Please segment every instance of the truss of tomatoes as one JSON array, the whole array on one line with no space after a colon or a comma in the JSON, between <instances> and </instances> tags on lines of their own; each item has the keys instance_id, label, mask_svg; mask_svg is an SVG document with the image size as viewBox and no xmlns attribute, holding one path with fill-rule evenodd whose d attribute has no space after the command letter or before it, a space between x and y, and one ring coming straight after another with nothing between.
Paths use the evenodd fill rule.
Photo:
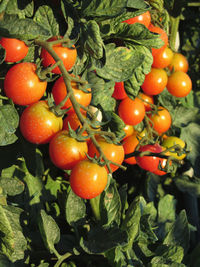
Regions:
<instances>
[{"instance_id":1,"label":"truss of tomatoes","mask_svg":"<svg viewBox=\"0 0 200 267\"><path fill-rule=\"evenodd\" d=\"M149 74L147 74L138 96L133 99L127 96L123 81L116 83L113 96L119 103L117 112L126 125L124 129L124 138L120 144L115 144L107 142L104 138L97 136L97 141L100 147L107 159L116 164L110 164L110 168L112 172L116 171L123 162L131 165L136 164L145 170L158 175L162 175L166 174L165 168L167 163L167 158L158 156L166 149L174 145L179 145L184 149L185 143L177 137L164 141L162 146L157 143L153 144L141 145L139 141L149 133L146 129L139 133L133 127L145 120L158 136L167 132L170 128L172 123L171 116L168 110L160 105L155 108L154 100L154 96L159 94L166 88L174 97L184 97L188 95L192 88L192 83L190 78L187 73L188 67L187 59L179 53L173 53L168 46L168 38L164 30L151 24L150 12L147 12L124 22L129 24L138 23L142 23L151 31L159 34L164 43L162 47L158 49L152 49L153 61L152 68ZM100 156L99 151L91 141L86 138L85 141L78 141L71 136L69 132L69 125L74 130L82 127L69 98L67 100L62 107L62 109L69 109L63 122L62 117L53 113L46 100L41 100L45 93L47 86L47 82L40 80L36 73L37 64L25 62L19 62L11 67L5 76L4 87L4 91L7 97L12 99L15 105L27 106L22 113L20 120L20 130L25 139L32 143L40 145L49 143L49 156L54 165L63 170L70 170L70 185L75 194L86 199L90 199L95 197L102 193L107 184L108 169L88 159L87 154L91 157ZM6 50L5 62L15 63L22 60L28 53L28 46L22 41L15 39L1 38L0 43ZM67 71L71 69L76 62L77 52L75 46L70 47L62 46L62 44L57 44L52 47L62 61ZM52 93L56 106L60 104L68 93L63 77L59 77L55 82L52 89ZM71 84L74 96L76 100L82 107L86 107L90 104L92 96L89 88L87 92L79 89L78 84L72 80ZM51 55L42 47L41 55L42 63L44 67L52 66L55 62ZM185 155L181 157L173 150L170 155L179 160L183 159ZM140 155L127 157L127 155L135 151L140 151ZM51 71L56 74L60 74L60 69L56 67ZM53 37L47 41L55 41L63 37ZM83 136L87 137L87 132L83 132ZM83 117L87 115L81 110ZM152 152L154 156L147 155ZM166 69L171 74L167 74ZM18 52L15 50L18 46Z\"/></svg>"}]
</instances>

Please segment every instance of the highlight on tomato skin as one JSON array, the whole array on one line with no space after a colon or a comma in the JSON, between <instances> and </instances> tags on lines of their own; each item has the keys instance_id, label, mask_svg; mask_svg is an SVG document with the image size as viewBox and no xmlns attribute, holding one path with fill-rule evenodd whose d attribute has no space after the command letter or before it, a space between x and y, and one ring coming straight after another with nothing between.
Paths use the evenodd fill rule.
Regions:
<instances>
[{"instance_id":1,"label":"highlight on tomato skin","mask_svg":"<svg viewBox=\"0 0 200 267\"><path fill-rule=\"evenodd\" d=\"M102 193L106 186L108 181L106 168L90 161L87 159L81 161L75 165L71 172L70 177L70 185L72 189L73 192L78 196L84 199L91 199L96 197Z\"/></svg>"},{"instance_id":2,"label":"highlight on tomato skin","mask_svg":"<svg viewBox=\"0 0 200 267\"><path fill-rule=\"evenodd\" d=\"M153 57L153 62L152 67L157 68L164 68L169 67L172 61L174 54L172 50L168 47L165 48L165 49L159 52L155 55Z\"/></svg>"},{"instance_id":3,"label":"highlight on tomato skin","mask_svg":"<svg viewBox=\"0 0 200 267\"><path fill-rule=\"evenodd\" d=\"M6 50L6 53L5 62L12 62L12 63L20 61L25 58L29 50L29 47L23 41L18 39L12 38L1 37L0 41L0 45Z\"/></svg>"}]
</instances>

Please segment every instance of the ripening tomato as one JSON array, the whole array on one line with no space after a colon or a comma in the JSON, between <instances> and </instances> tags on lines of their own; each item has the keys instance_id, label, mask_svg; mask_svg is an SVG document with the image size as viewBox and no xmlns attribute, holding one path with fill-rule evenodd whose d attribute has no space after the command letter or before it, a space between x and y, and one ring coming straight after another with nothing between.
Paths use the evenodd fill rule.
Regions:
<instances>
[{"instance_id":1,"label":"ripening tomato","mask_svg":"<svg viewBox=\"0 0 200 267\"><path fill-rule=\"evenodd\" d=\"M64 119L63 122L63 129L65 130L69 130L69 127L68 125L69 123L72 130L77 130L79 127L81 130L82 126L82 125L78 118L77 114L74 112L72 112L68 114L67 115ZM86 118L86 112L82 112L83 117ZM84 136L87 136L87 132L85 130L83 133Z\"/></svg>"},{"instance_id":2,"label":"ripening tomato","mask_svg":"<svg viewBox=\"0 0 200 267\"><path fill-rule=\"evenodd\" d=\"M163 168L166 166L167 159L160 158L155 156L136 156L136 161L139 166L143 169L150 172L154 173L158 175L163 175L167 173L159 169L159 165L160 163ZM140 152L143 152L148 151L152 153L160 153L164 150L162 148L158 143L151 145L150 144L142 146L139 149Z\"/></svg>"},{"instance_id":3,"label":"ripening tomato","mask_svg":"<svg viewBox=\"0 0 200 267\"><path fill-rule=\"evenodd\" d=\"M150 111L152 108L151 109L151 104L154 104L154 101L153 96L145 94L140 92L139 94L140 100L141 98L144 104L145 108L146 111Z\"/></svg>"},{"instance_id":4,"label":"ripening tomato","mask_svg":"<svg viewBox=\"0 0 200 267\"><path fill-rule=\"evenodd\" d=\"M160 106L159 105L157 114L153 114L150 118L151 121L154 129L158 134L161 134L167 131L170 127L172 122L171 117L171 116L168 110L163 107Z\"/></svg>"},{"instance_id":5,"label":"ripening tomato","mask_svg":"<svg viewBox=\"0 0 200 267\"><path fill-rule=\"evenodd\" d=\"M50 142L49 147L49 154L50 158L54 165L61 169L70 170L80 161L86 158L86 154L88 151L87 143L78 141L70 136L68 131L66 130L62 130L55 135Z\"/></svg>"},{"instance_id":6,"label":"ripening tomato","mask_svg":"<svg viewBox=\"0 0 200 267\"><path fill-rule=\"evenodd\" d=\"M98 137L96 138L101 148L107 159L114 162L118 164L120 164L123 162L124 158L124 150L122 145L118 145L111 143L106 142L104 138L100 137ZM98 151L93 143L90 143L88 149L88 154L90 157L94 157L95 155L99 156L99 152ZM119 167L113 164L110 164L110 165L112 172L116 171Z\"/></svg>"},{"instance_id":7,"label":"ripening tomato","mask_svg":"<svg viewBox=\"0 0 200 267\"><path fill-rule=\"evenodd\" d=\"M146 11L146 12L142 14L126 20L122 22L129 24L139 23L144 25L148 28L150 24L151 20L151 16L149 11Z\"/></svg>"},{"instance_id":8,"label":"ripening tomato","mask_svg":"<svg viewBox=\"0 0 200 267\"><path fill-rule=\"evenodd\" d=\"M161 40L165 43L164 44L161 48L152 48L152 54L154 58L158 52L159 53L165 49L167 47L168 43L168 37L165 31L159 27L157 27L152 24L150 24L150 26L148 28L151 32L160 34L160 36Z\"/></svg>"},{"instance_id":9,"label":"ripening tomato","mask_svg":"<svg viewBox=\"0 0 200 267\"><path fill-rule=\"evenodd\" d=\"M22 41L18 39L12 38L8 38L2 37L0 41L0 43L5 50L6 52L5 62L16 62L21 60L24 59L27 54L29 49L27 45Z\"/></svg>"},{"instance_id":10,"label":"ripening tomato","mask_svg":"<svg viewBox=\"0 0 200 267\"><path fill-rule=\"evenodd\" d=\"M188 95L192 89L192 82L188 74L181 71L177 71L173 73L168 77L167 89L169 92L171 94L176 97L184 97Z\"/></svg>"},{"instance_id":11,"label":"ripening tomato","mask_svg":"<svg viewBox=\"0 0 200 267\"><path fill-rule=\"evenodd\" d=\"M121 118L124 122L125 124L132 125L136 125L140 123L144 118L145 114L145 109L143 101L138 98L137 97L133 100L127 97L128 98L126 98L120 102L118 109L118 113Z\"/></svg>"},{"instance_id":12,"label":"ripening tomato","mask_svg":"<svg viewBox=\"0 0 200 267\"><path fill-rule=\"evenodd\" d=\"M36 65L33 63L23 62L25 63L19 63L11 67L8 71L5 77L4 84L4 89L6 96L12 99L15 104L22 105L28 105L36 102L41 99L47 87L47 82L45 81L40 81L35 71L36 71Z\"/></svg>"},{"instance_id":13,"label":"ripening tomato","mask_svg":"<svg viewBox=\"0 0 200 267\"><path fill-rule=\"evenodd\" d=\"M161 93L165 88L167 84L168 78L167 74L165 70L156 68L152 68L150 72L145 76L145 78L144 82L141 87L144 93L148 95L157 95Z\"/></svg>"},{"instance_id":14,"label":"ripening tomato","mask_svg":"<svg viewBox=\"0 0 200 267\"><path fill-rule=\"evenodd\" d=\"M134 152L136 147L139 143L139 141L137 137L137 132L135 132L135 133L128 137L123 140L123 146L125 154L126 155L131 153ZM136 160L135 157L132 156L132 157L125 159L124 158L124 162L125 162L132 165L136 164Z\"/></svg>"},{"instance_id":15,"label":"ripening tomato","mask_svg":"<svg viewBox=\"0 0 200 267\"><path fill-rule=\"evenodd\" d=\"M184 141L181 139L175 136L170 136L166 138L165 138L162 144L163 147L168 148L173 147L175 145L180 145L181 148L184 149L186 145ZM169 155L172 156L177 159L180 160L184 159L186 157L186 153L181 153L179 156L178 153L176 153L174 148L172 148L170 152L169 150Z\"/></svg>"},{"instance_id":16,"label":"ripening tomato","mask_svg":"<svg viewBox=\"0 0 200 267\"><path fill-rule=\"evenodd\" d=\"M131 125L126 125L123 130L124 130L125 134L125 137L122 139L124 139L133 134L134 132L134 127Z\"/></svg>"},{"instance_id":17,"label":"ripening tomato","mask_svg":"<svg viewBox=\"0 0 200 267\"><path fill-rule=\"evenodd\" d=\"M20 119L20 128L21 132L25 139L32 143L39 144L44 144L49 142L57 132L61 130L63 125L63 122L61 117L57 117L52 111L50 111L49 107L46 101L39 101L27 107L23 112Z\"/></svg>"},{"instance_id":18,"label":"ripening tomato","mask_svg":"<svg viewBox=\"0 0 200 267\"><path fill-rule=\"evenodd\" d=\"M172 61L173 55L173 51L168 47L165 48L165 49L156 54L153 58L153 62L152 67L157 68L165 68L169 66Z\"/></svg>"},{"instance_id":19,"label":"ripening tomato","mask_svg":"<svg viewBox=\"0 0 200 267\"><path fill-rule=\"evenodd\" d=\"M126 90L125 92L124 86L124 82L116 82L115 84L114 91L112 97L113 97L118 100L121 100L127 97Z\"/></svg>"},{"instance_id":20,"label":"ripening tomato","mask_svg":"<svg viewBox=\"0 0 200 267\"><path fill-rule=\"evenodd\" d=\"M66 86L64 82L63 77L60 77L54 84L52 90L53 97L57 106L66 96L67 94L67 91ZM92 95L91 93L87 93L83 91L78 88L78 83L73 81L71 81L71 84L76 101L80 104L86 107L87 106L89 105L91 101ZM69 97L62 108L65 109L72 107L71 108L69 112L73 112L74 110L72 106L72 104ZM89 89L88 87L87 91L91 91L90 87Z\"/></svg>"},{"instance_id":21,"label":"ripening tomato","mask_svg":"<svg viewBox=\"0 0 200 267\"><path fill-rule=\"evenodd\" d=\"M60 44L53 45L53 49L63 62L64 65L67 71L69 71L74 65L76 61L77 55L77 51L75 47L76 46L69 47L71 48L63 46L62 43L58 43ZM51 55L43 48L42 47L41 53L41 57L43 66L46 67L55 64L55 61ZM53 73L60 74L61 72L58 66L52 70ZM49 42L52 41L58 40L58 38L57 37L53 37L48 40Z\"/></svg>"},{"instance_id":22,"label":"ripening tomato","mask_svg":"<svg viewBox=\"0 0 200 267\"><path fill-rule=\"evenodd\" d=\"M76 164L72 170L70 176L70 184L73 191L76 195L82 198L87 199L91 199L96 197L102 193L105 188L107 184L107 172L104 166L99 166L99 165L88 160L83 160Z\"/></svg>"},{"instance_id":23,"label":"ripening tomato","mask_svg":"<svg viewBox=\"0 0 200 267\"><path fill-rule=\"evenodd\" d=\"M172 70L177 71L182 71L186 73L188 71L189 65L188 61L186 57L180 53L174 53L172 60L169 66L168 67L172 72Z\"/></svg>"}]
</instances>

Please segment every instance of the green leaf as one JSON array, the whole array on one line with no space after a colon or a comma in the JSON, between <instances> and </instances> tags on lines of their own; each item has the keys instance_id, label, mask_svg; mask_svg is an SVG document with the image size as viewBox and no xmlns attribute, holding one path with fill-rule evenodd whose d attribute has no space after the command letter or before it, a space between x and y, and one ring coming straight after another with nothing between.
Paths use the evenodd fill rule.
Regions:
<instances>
[{"instance_id":1,"label":"green leaf","mask_svg":"<svg viewBox=\"0 0 200 267\"><path fill-rule=\"evenodd\" d=\"M65 206L65 213L67 222L71 225L80 224L85 217L86 215L86 206L83 199L74 194L72 190L70 190L70 191L68 194Z\"/></svg>"},{"instance_id":2,"label":"green leaf","mask_svg":"<svg viewBox=\"0 0 200 267\"><path fill-rule=\"evenodd\" d=\"M177 176L179 177L175 177L174 181L179 190L183 192L186 192L193 196L200 197L200 179L198 178L192 177L194 178L190 178L187 176Z\"/></svg>"},{"instance_id":3,"label":"green leaf","mask_svg":"<svg viewBox=\"0 0 200 267\"><path fill-rule=\"evenodd\" d=\"M121 118L114 112L107 111L103 113L106 120L108 122L105 126L106 129L110 129L113 133L114 132L117 138L121 139L125 136L124 131L125 124Z\"/></svg>"},{"instance_id":4,"label":"green leaf","mask_svg":"<svg viewBox=\"0 0 200 267\"><path fill-rule=\"evenodd\" d=\"M143 200L143 197L137 197L131 204L128 209L126 213L126 216L122 223L122 227L121 225L122 230L126 230L128 234L129 238L128 247L130 248L139 232L139 228L140 228L139 224L141 216L141 208Z\"/></svg>"},{"instance_id":5,"label":"green leaf","mask_svg":"<svg viewBox=\"0 0 200 267\"><path fill-rule=\"evenodd\" d=\"M0 252L0 267L15 267L16 265L11 262L4 254Z\"/></svg>"},{"instance_id":6,"label":"green leaf","mask_svg":"<svg viewBox=\"0 0 200 267\"><path fill-rule=\"evenodd\" d=\"M23 181L22 183L19 179L15 178L8 178L0 177L0 185L3 189L4 193L10 196L14 196L20 194L24 191L24 186L25 188Z\"/></svg>"},{"instance_id":7,"label":"green leaf","mask_svg":"<svg viewBox=\"0 0 200 267\"><path fill-rule=\"evenodd\" d=\"M47 213L43 210L41 210L39 219L38 220L38 224L40 231L42 237L46 247L49 249L50 253L53 253L55 250L54 245L58 243L60 239L60 230L54 219L53 220L52 216L45 214Z\"/></svg>"},{"instance_id":8,"label":"green leaf","mask_svg":"<svg viewBox=\"0 0 200 267\"><path fill-rule=\"evenodd\" d=\"M34 39L38 38L47 39L51 36L51 33L40 25L35 22L31 19L19 19L18 16L14 15L4 15L4 19L0 21L0 35L8 37L11 37L26 40Z\"/></svg>"},{"instance_id":9,"label":"green leaf","mask_svg":"<svg viewBox=\"0 0 200 267\"><path fill-rule=\"evenodd\" d=\"M20 223L20 218L22 211L20 208L9 206L1 206L0 204L0 226L1 238L0 236L1 241L0 245L1 247L1 251L13 262L20 260L24 258L24 252L27 248L27 243L22 231L22 229Z\"/></svg>"},{"instance_id":10,"label":"green leaf","mask_svg":"<svg viewBox=\"0 0 200 267\"><path fill-rule=\"evenodd\" d=\"M168 221L175 221L176 211L176 199L175 201L174 196L168 194L161 198L158 204L158 222L160 223L164 223Z\"/></svg>"},{"instance_id":11,"label":"green leaf","mask_svg":"<svg viewBox=\"0 0 200 267\"><path fill-rule=\"evenodd\" d=\"M52 196L56 199L57 199L58 195L61 191L61 189L62 185L60 180L54 180L48 173L46 182L45 187L45 189L50 192Z\"/></svg>"},{"instance_id":12,"label":"green leaf","mask_svg":"<svg viewBox=\"0 0 200 267\"><path fill-rule=\"evenodd\" d=\"M20 19L26 17L24 16L31 17L33 16L34 7L34 5L33 1L27 0L23 0L23 4L22 1L14 0L10 0L8 4L6 9L6 13L10 15L18 15Z\"/></svg>"},{"instance_id":13,"label":"green leaf","mask_svg":"<svg viewBox=\"0 0 200 267\"><path fill-rule=\"evenodd\" d=\"M165 260L169 260L173 262L181 263L183 259L184 255L184 251L183 247L179 246L178 246L160 245L162 246L158 246L156 250L156 255L159 256L163 257Z\"/></svg>"},{"instance_id":14,"label":"green leaf","mask_svg":"<svg viewBox=\"0 0 200 267\"><path fill-rule=\"evenodd\" d=\"M121 216L121 203L120 196L117 189L116 184L113 180L112 181L109 186L108 189L101 194L100 203L100 207L101 223L105 226L103 227L110 226L114 223L116 223L119 227Z\"/></svg>"},{"instance_id":15,"label":"green leaf","mask_svg":"<svg viewBox=\"0 0 200 267\"><path fill-rule=\"evenodd\" d=\"M4 61L6 56L6 52L4 48L0 45L0 63L1 65Z\"/></svg>"},{"instance_id":16,"label":"green leaf","mask_svg":"<svg viewBox=\"0 0 200 267\"><path fill-rule=\"evenodd\" d=\"M41 5L37 10L34 16L33 21L35 22L43 28L48 32L50 33L50 36L55 36L59 35L59 25L54 15L53 11L50 7L46 5Z\"/></svg>"},{"instance_id":17,"label":"green leaf","mask_svg":"<svg viewBox=\"0 0 200 267\"><path fill-rule=\"evenodd\" d=\"M81 44L83 45L85 52L86 52L91 56L97 59L103 58L104 44L100 34L100 30L98 25L96 21L92 20L91 20L84 23L82 24L81 31Z\"/></svg>"},{"instance_id":18,"label":"green leaf","mask_svg":"<svg viewBox=\"0 0 200 267\"><path fill-rule=\"evenodd\" d=\"M0 7L0 13L4 12L5 11L8 4L10 0L3 0L2 2L1 0Z\"/></svg>"},{"instance_id":19,"label":"green leaf","mask_svg":"<svg viewBox=\"0 0 200 267\"><path fill-rule=\"evenodd\" d=\"M3 146L14 143L17 139L16 135L14 134L19 123L19 117L17 112L13 105L6 104L8 105L0 106L0 146Z\"/></svg>"},{"instance_id":20,"label":"green leaf","mask_svg":"<svg viewBox=\"0 0 200 267\"><path fill-rule=\"evenodd\" d=\"M162 257L158 256L154 257L151 261L151 263L147 266L150 267L169 267L167 266L174 267L186 267L186 265L179 263L169 261Z\"/></svg>"},{"instance_id":21,"label":"green leaf","mask_svg":"<svg viewBox=\"0 0 200 267\"><path fill-rule=\"evenodd\" d=\"M139 67L142 63L144 59L144 55L142 54L138 54L137 51L134 51L125 47L115 47L115 44L111 43L106 45L106 64L101 68L97 68L96 71L99 76L105 79L111 80L117 82L124 81L130 78L133 73L137 67Z\"/></svg>"},{"instance_id":22,"label":"green leaf","mask_svg":"<svg viewBox=\"0 0 200 267\"><path fill-rule=\"evenodd\" d=\"M96 228L92 228L88 234L87 240L81 239L80 244L84 251L89 254L96 254L103 253L113 248L120 246L124 246L126 245L128 241L128 237L126 231L124 231L118 228L111 228L105 229L101 227L94 227Z\"/></svg>"},{"instance_id":23,"label":"green leaf","mask_svg":"<svg viewBox=\"0 0 200 267\"><path fill-rule=\"evenodd\" d=\"M169 232L165 238L163 242L164 245L168 245L179 246L183 247L183 248L185 252L186 253L189 247L189 227L185 210L182 210L178 216L178 217L174 223L173 224Z\"/></svg>"},{"instance_id":24,"label":"green leaf","mask_svg":"<svg viewBox=\"0 0 200 267\"><path fill-rule=\"evenodd\" d=\"M131 46L137 53L143 55L144 59L141 63L141 65L137 67L134 71L133 75L126 81L124 83L124 87L126 92L130 98L132 98L138 95L140 88L140 87L143 83L145 78L145 75L149 73L151 69L151 66L153 62L153 58L151 53L149 49L144 46L136 45L135 46Z\"/></svg>"}]
</instances>

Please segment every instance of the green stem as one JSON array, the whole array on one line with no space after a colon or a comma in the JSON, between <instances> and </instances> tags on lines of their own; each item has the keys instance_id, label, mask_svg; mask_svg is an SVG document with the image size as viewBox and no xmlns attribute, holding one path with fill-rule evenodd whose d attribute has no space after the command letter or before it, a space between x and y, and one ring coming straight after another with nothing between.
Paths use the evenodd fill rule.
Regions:
<instances>
[{"instance_id":1,"label":"green stem","mask_svg":"<svg viewBox=\"0 0 200 267\"><path fill-rule=\"evenodd\" d=\"M100 197L100 195L94 198L90 199L90 203L95 219L98 221L101 219L99 207Z\"/></svg>"},{"instance_id":2,"label":"green stem","mask_svg":"<svg viewBox=\"0 0 200 267\"><path fill-rule=\"evenodd\" d=\"M61 256L60 257L59 259L54 266L55 267L59 267L63 261L70 257L71 255L72 257L72 254L68 252L63 255Z\"/></svg>"},{"instance_id":3,"label":"green stem","mask_svg":"<svg viewBox=\"0 0 200 267\"><path fill-rule=\"evenodd\" d=\"M180 16L174 17L171 16L170 19L171 23L169 24L171 24L170 35L169 42L170 46L173 51L177 51L176 46L176 42L177 34L179 27Z\"/></svg>"}]
</instances>

